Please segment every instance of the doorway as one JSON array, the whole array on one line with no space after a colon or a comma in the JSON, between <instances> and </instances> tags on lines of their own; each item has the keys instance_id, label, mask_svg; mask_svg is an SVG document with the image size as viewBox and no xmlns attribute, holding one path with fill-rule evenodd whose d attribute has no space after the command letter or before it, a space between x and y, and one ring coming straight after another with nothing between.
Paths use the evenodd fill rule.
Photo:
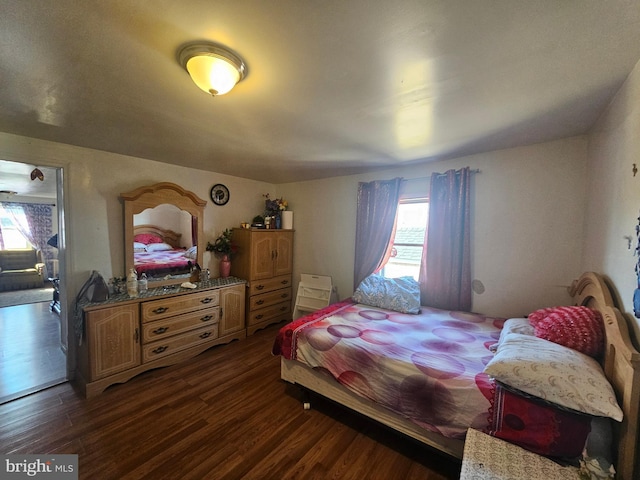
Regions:
<instances>
[{"instance_id":1,"label":"doorway","mask_svg":"<svg viewBox=\"0 0 640 480\"><path fill-rule=\"evenodd\" d=\"M51 206L51 212L46 214L51 228L46 228L48 241L37 240L39 255L46 266L43 272L42 285L19 286L17 290L6 288L0 294L0 377L0 403L4 403L66 381L68 377L66 308L53 308L55 286L61 286L59 280L64 271L63 253L64 237L63 177L61 168L39 166L18 162L0 160L0 202L24 205L25 210L37 206ZM4 242L0 241L0 249L8 249ZM40 216L40 229L43 222ZM6 222L2 225L5 231ZM11 230L10 235L17 233Z\"/></svg>"}]
</instances>

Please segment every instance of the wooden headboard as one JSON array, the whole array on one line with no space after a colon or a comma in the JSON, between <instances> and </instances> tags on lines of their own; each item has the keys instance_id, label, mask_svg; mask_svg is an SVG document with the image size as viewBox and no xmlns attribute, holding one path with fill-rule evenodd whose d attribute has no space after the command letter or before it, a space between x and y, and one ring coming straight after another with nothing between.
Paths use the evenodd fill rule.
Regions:
<instances>
[{"instance_id":1,"label":"wooden headboard","mask_svg":"<svg viewBox=\"0 0 640 480\"><path fill-rule=\"evenodd\" d=\"M170 245L175 248L181 247L181 238L182 234L169 229L164 229L164 228L152 225L138 225L133 227L134 237L139 234L152 234L162 238L164 242Z\"/></svg>"},{"instance_id":2,"label":"wooden headboard","mask_svg":"<svg viewBox=\"0 0 640 480\"><path fill-rule=\"evenodd\" d=\"M605 355L603 361L603 369L616 393L618 401L624 413L624 417L621 423L615 422L617 455L616 464L617 478L627 480L640 478L639 454L636 450L638 443L640 400L640 353L634 346L626 319L615 306L609 289L601 276L592 272L587 272L574 282L569 290L576 305L583 305L597 310L602 314L605 330Z\"/></svg>"}]
</instances>

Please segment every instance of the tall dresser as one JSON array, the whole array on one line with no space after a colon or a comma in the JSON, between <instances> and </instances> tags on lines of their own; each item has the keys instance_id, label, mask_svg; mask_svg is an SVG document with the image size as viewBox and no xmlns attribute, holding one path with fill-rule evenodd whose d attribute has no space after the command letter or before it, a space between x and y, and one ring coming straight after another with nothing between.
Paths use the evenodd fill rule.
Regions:
<instances>
[{"instance_id":1,"label":"tall dresser","mask_svg":"<svg viewBox=\"0 0 640 480\"><path fill-rule=\"evenodd\" d=\"M238 253L232 258L231 274L236 277L247 279L246 312L246 332L249 336L256 331L271 324L292 319L292 280L293 246L294 231L278 229L247 229L235 228L233 232L232 242L238 247Z\"/></svg>"}]
</instances>

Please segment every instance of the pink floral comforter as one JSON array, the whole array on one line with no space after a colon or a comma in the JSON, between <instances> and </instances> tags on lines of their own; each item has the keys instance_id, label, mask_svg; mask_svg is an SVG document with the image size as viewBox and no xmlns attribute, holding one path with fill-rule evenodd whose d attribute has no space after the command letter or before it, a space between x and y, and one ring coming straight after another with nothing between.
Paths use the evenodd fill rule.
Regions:
<instances>
[{"instance_id":1,"label":"pink floral comforter","mask_svg":"<svg viewBox=\"0 0 640 480\"><path fill-rule=\"evenodd\" d=\"M404 416L422 427L449 437L463 438L469 426L483 431L487 425L493 392L491 383L483 371L486 364L493 356L488 347L497 342L504 319L462 312L446 311L425 307L416 315L397 313L344 301L283 327L275 343L273 352L328 373L350 390Z\"/></svg>"}]
</instances>

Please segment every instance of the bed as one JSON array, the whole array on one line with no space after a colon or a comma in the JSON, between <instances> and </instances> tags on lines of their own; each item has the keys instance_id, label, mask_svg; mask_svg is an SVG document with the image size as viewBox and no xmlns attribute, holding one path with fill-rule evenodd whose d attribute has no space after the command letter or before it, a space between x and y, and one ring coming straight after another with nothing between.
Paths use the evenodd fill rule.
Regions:
<instances>
[{"instance_id":1,"label":"bed","mask_svg":"<svg viewBox=\"0 0 640 480\"><path fill-rule=\"evenodd\" d=\"M139 277L144 273L150 278L155 278L189 272L189 267L195 260L196 256L195 247L188 249L180 246L181 234L171 230L152 225L139 225L134 227L134 264Z\"/></svg>"},{"instance_id":2,"label":"bed","mask_svg":"<svg viewBox=\"0 0 640 480\"><path fill-rule=\"evenodd\" d=\"M604 380L611 388L608 398L599 384L596 392L603 391L604 404L596 402L596 408L604 407L605 411L576 411L585 406L557 405L554 398L540 399L525 392L522 384L513 390L487 373L499 354L505 354L513 341L546 342L532 335L528 336L517 330L507 332L515 323L510 320L421 307L419 314L402 313L348 299L296 320L281 329L274 343L273 353L281 356L281 379L330 399L454 457L462 457L467 428L485 431L495 429L509 436L508 428L500 431L498 419L503 420L502 401L511 402L510 397L517 397L517 403L508 403L520 409L521 402L531 402L537 415L549 415L553 423L565 422L566 432L554 435L578 434L589 435L592 418L620 417L611 422L614 430L617 478L639 478L636 449L640 400L640 354L632 344L625 318L615 307L609 290L600 275L590 272L582 275L570 288L574 304L599 312L603 331L603 352L598 358ZM363 348L358 341L376 346L373 351ZM403 374L389 373L400 363ZM350 344L356 348L349 351Z\"/></svg>"}]
</instances>

